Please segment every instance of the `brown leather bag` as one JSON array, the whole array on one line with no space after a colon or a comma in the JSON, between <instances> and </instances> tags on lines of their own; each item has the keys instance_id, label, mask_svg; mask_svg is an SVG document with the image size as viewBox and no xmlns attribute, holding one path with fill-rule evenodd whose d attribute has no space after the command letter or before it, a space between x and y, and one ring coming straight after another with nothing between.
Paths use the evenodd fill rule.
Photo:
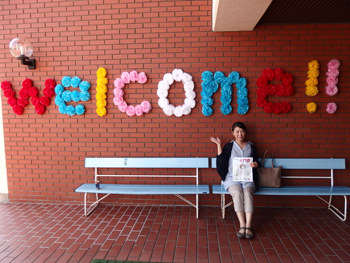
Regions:
<instances>
[{"instance_id":1,"label":"brown leather bag","mask_svg":"<svg viewBox=\"0 0 350 263\"><path fill-rule=\"evenodd\" d=\"M272 155L271 164L271 168L265 168L264 166L266 153L270 150L266 150L264 154L263 158L261 162L261 167L256 169L259 175L259 187L264 187L277 188L281 187L281 166L277 167L274 167L273 160L273 153Z\"/></svg>"}]
</instances>

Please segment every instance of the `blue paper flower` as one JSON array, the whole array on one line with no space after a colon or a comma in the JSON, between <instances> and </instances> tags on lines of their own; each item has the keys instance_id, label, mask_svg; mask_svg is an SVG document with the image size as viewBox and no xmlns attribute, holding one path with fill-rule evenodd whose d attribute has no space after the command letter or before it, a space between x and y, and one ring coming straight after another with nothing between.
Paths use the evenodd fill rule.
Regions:
<instances>
[{"instance_id":1,"label":"blue paper flower","mask_svg":"<svg viewBox=\"0 0 350 263\"><path fill-rule=\"evenodd\" d=\"M222 83L226 77L225 76L222 72L218 71L214 74L214 78L215 82L220 83Z\"/></svg>"},{"instance_id":2,"label":"blue paper flower","mask_svg":"<svg viewBox=\"0 0 350 263\"><path fill-rule=\"evenodd\" d=\"M237 90L237 95L238 97L247 96L248 94L248 89L246 88L241 88Z\"/></svg>"},{"instance_id":3,"label":"blue paper flower","mask_svg":"<svg viewBox=\"0 0 350 263\"><path fill-rule=\"evenodd\" d=\"M231 105L222 105L220 108L221 112L225 115L227 115L231 113L232 112L232 108Z\"/></svg>"},{"instance_id":4,"label":"blue paper flower","mask_svg":"<svg viewBox=\"0 0 350 263\"><path fill-rule=\"evenodd\" d=\"M80 94L80 99L83 101L88 101L89 100L91 96L89 92L87 91L82 91Z\"/></svg>"},{"instance_id":5,"label":"blue paper flower","mask_svg":"<svg viewBox=\"0 0 350 263\"><path fill-rule=\"evenodd\" d=\"M212 98L206 97L207 98L202 98L201 103L203 105L205 105L212 106L214 101Z\"/></svg>"},{"instance_id":6,"label":"blue paper flower","mask_svg":"<svg viewBox=\"0 0 350 263\"><path fill-rule=\"evenodd\" d=\"M240 78L237 82L237 88L243 87L247 87L246 86L247 83L245 78Z\"/></svg>"},{"instance_id":7,"label":"blue paper flower","mask_svg":"<svg viewBox=\"0 0 350 263\"><path fill-rule=\"evenodd\" d=\"M214 110L210 109L212 108L206 105L203 105L202 109L202 113L206 116L208 116L212 115L213 111Z\"/></svg>"},{"instance_id":8,"label":"blue paper flower","mask_svg":"<svg viewBox=\"0 0 350 263\"><path fill-rule=\"evenodd\" d=\"M76 90L75 90L71 92L71 97L73 101L78 102L81 100L80 97L80 93Z\"/></svg>"},{"instance_id":9,"label":"blue paper flower","mask_svg":"<svg viewBox=\"0 0 350 263\"><path fill-rule=\"evenodd\" d=\"M210 88L212 92L213 93L217 92L219 87L218 83L217 83L214 81L213 80L210 84Z\"/></svg>"},{"instance_id":10,"label":"blue paper flower","mask_svg":"<svg viewBox=\"0 0 350 263\"><path fill-rule=\"evenodd\" d=\"M71 100L71 92L69 91L64 91L61 96L64 101L66 102L70 102Z\"/></svg>"},{"instance_id":11,"label":"blue paper flower","mask_svg":"<svg viewBox=\"0 0 350 263\"><path fill-rule=\"evenodd\" d=\"M70 87L71 83L70 84L71 80L71 77L67 76L63 77L61 82L64 87Z\"/></svg>"},{"instance_id":12,"label":"blue paper flower","mask_svg":"<svg viewBox=\"0 0 350 263\"><path fill-rule=\"evenodd\" d=\"M223 87L222 85L221 92L222 93L223 93L227 94L232 95L232 87L228 85L224 85Z\"/></svg>"},{"instance_id":13,"label":"blue paper flower","mask_svg":"<svg viewBox=\"0 0 350 263\"><path fill-rule=\"evenodd\" d=\"M62 114L67 114L66 108L68 107L64 104L63 104L59 106L59 112Z\"/></svg>"},{"instance_id":14,"label":"blue paper flower","mask_svg":"<svg viewBox=\"0 0 350 263\"><path fill-rule=\"evenodd\" d=\"M84 91L88 91L91 86L89 82L85 81L82 81L79 85L79 87L82 92Z\"/></svg>"},{"instance_id":15,"label":"blue paper flower","mask_svg":"<svg viewBox=\"0 0 350 263\"><path fill-rule=\"evenodd\" d=\"M71 79L70 84L73 88L77 88L79 85L81 81L82 80L78 77L76 76Z\"/></svg>"},{"instance_id":16,"label":"blue paper flower","mask_svg":"<svg viewBox=\"0 0 350 263\"><path fill-rule=\"evenodd\" d=\"M78 105L75 107L75 111L77 115L81 115L84 114L85 110L85 109L84 105L80 105L82 104Z\"/></svg>"},{"instance_id":17,"label":"blue paper flower","mask_svg":"<svg viewBox=\"0 0 350 263\"><path fill-rule=\"evenodd\" d=\"M249 106L247 105L239 105L238 108L238 113L242 115L246 114L249 108Z\"/></svg>"},{"instance_id":18,"label":"blue paper flower","mask_svg":"<svg viewBox=\"0 0 350 263\"><path fill-rule=\"evenodd\" d=\"M228 77L233 84L237 82L239 79L239 73L235 71L233 73L232 71L229 75L229 77Z\"/></svg>"},{"instance_id":19,"label":"blue paper flower","mask_svg":"<svg viewBox=\"0 0 350 263\"><path fill-rule=\"evenodd\" d=\"M71 105L70 105L66 107L66 111L69 116L74 116L76 114L75 109L75 107Z\"/></svg>"},{"instance_id":20,"label":"blue paper flower","mask_svg":"<svg viewBox=\"0 0 350 263\"><path fill-rule=\"evenodd\" d=\"M210 90L202 90L201 95L203 98L211 97L213 94L214 93Z\"/></svg>"},{"instance_id":21,"label":"blue paper flower","mask_svg":"<svg viewBox=\"0 0 350 263\"><path fill-rule=\"evenodd\" d=\"M57 95L55 98L55 103L57 106L64 105L65 105L65 103L62 98L61 96Z\"/></svg>"},{"instance_id":22,"label":"blue paper flower","mask_svg":"<svg viewBox=\"0 0 350 263\"><path fill-rule=\"evenodd\" d=\"M238 97L237 102L239 105L248 105L248 98L245 96L241 97Z\"/></svg>"},{"instance_id":23,"label":"blue paper flower","mask_svg":"<svg viewBox=\"0 0 350 263\"><path fill-rule=\"evenodd\" d=\"M232 98L231 94L228 94L222 93L220 98L220 102L221 101L223 105L227 105L231 103Z\"/></svg>"},{"instance_id":24,"label":"blue paper flower","mask_svg":"<svg viewBox=\"0 0 350 263\"><path fill-rule=\"evenodd\" d=\"M61 95L64 91L64 87L60 84L58 84L55 88L55 94L57 95Z\"/></svg>"},{"instance_id":25,"label":"blue paper flower","mask_svg":"<svg viewBox=\"0 0 350 263\"><path fill-rule=\"evenodd\" d=\"M208 79L213 79L213 73L209 71L204 71L201 76L202 76L202 80L204 81Z\"/></svg>"}]
</instances>

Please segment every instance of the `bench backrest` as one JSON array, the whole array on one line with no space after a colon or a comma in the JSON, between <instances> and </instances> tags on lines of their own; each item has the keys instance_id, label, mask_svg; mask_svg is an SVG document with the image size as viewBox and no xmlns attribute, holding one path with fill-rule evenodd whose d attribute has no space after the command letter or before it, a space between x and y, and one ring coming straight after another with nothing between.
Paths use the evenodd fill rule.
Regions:
<instances>
[{"instance_id":1,"label":"bench backrest","mask_svg":"<svg viewBox=\"0 0 350 263\"><path fill-rule=\"evenodd\" d=\"M191 177L196 178L196 183L198 186L198 179L199 175L198 168L209 168L209 158L203 158L187 157L185 158L85 158L85 168L95 168L95 180L96 182L98 177ZM157 169L161 168L165 169L184 168L196 168L196 175L159 175L129 174L125 175L119 174L108 175L104 174L98 174L98 168L144 168Z\"/></svg>"},{"instance_id":2,"label":"bench backrest","mask_svg":"<svg viewBox=\"0 0 350 263\"><path fill-rule=\"evenodd\" d=\"M282 166L282 170L285 169L313 169L311 170L330 169L330 176L282 176L282 178L287 178L291 179L295 178L300 179L330 179L330 185L333 186L334 182L334 178L333 169L346 169L345 159L340 159L310 158L274 158L273 161L274 166L277 167ZM269 168L271 167L271 159L266 157L264 167ZM211 158L211 167L216 169L216 158ZM261 161L261 158L258 159Z\"/></svg>"},{"instance_id":3,"label":"bench backrest","mask_svg":"<svg viewBox=\"0 0 350 263\"><path fill-rule=\"evenodd\" d=\"M209 168L208 158L85 158L85 168L94 168L96 167L101 168Z\"/></svg>"},{"instance_id":4,"label":"bench backrest","mask_svg":"<svg viewBox=\"0 0 350 263\"><path fill-rule=\"evenodd\" d=\"M275 167L282 166L282 169L345 169L346 167L345 163L345 159L322 159L302 158L274 158L273 161ZM266 158L264 167L270 168L271 166L271 160L270 158ZM216 168L216 158L211 158L211 166L212 168ZM259 161L261 161L261 158L259 158Z\"/></svg>"}]
</instances>

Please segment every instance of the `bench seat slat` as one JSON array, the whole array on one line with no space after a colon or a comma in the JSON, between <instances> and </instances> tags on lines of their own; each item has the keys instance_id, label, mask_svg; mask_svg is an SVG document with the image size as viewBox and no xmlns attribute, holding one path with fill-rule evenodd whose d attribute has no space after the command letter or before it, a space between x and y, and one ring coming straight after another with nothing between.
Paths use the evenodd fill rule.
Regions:
<instances>
[{"instance_id":1,"label":"bench seat slat","mask_svg":"<svg viewBox=\"0 0 350 263\"><path fill-rule=\"evenodd\" d=\"M83 184L76 189L75 188L75 192L86 193L109 194L121 194L130 195L134 194L139 195L159 195L180 194L178 195L185 194L209 194L209 185L145 185L111 184L101 184L100 189L96 189L94 184Z\"/></svg>"},{"instance_id":2,"label":"bench seat slat","mask_svg":"<svg viewBox=\"0 0 350 263\"><path fill-rule=\"evenodd\" d=\"M341 196L350 196L350 188L345 186L332 186L334 187L326 186L284 186L280 188L259 188L259 191L254 194L257 195L269 195L292 196L315 196L319 195L320 196L324 195ZM229 194L222 185L212 185L213 194Z\"/></svg>"},{"instance_id":3,"label":"bench seat slat","mask_svg":"<svg viewBox=\"0 0 350 263\"><path fill-rule=\"evenodd\" d=\"M194 157L192 158L85 158L85 167L88 168L141 168L209 168L209 163L208 158L198 158Z\"/></svg>"}]
</instances>

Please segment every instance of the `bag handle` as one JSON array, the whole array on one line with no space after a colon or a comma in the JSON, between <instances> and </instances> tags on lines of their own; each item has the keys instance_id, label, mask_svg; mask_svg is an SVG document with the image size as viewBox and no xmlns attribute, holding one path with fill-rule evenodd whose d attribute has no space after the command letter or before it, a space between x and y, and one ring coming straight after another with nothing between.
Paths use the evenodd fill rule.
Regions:
<instances>
[{"instance_id":1,"label":"bag handle","mask_svg":"<svg viewBox=\"0 0 350 263\"><path fill-rule=\"evenodd\" d=\"M264 167L265 162L265 158L268 151L269 152L270 151L270 154L272 154L272 161L271 159L272 163L272 168L274 168L273 161L274 156L273 155L273 151L272 153L269 148L268 150L265 151L261 164L261 167ZM269 157L270 156L266 157L269 158Z\"/></svg>"}]
</instances>

